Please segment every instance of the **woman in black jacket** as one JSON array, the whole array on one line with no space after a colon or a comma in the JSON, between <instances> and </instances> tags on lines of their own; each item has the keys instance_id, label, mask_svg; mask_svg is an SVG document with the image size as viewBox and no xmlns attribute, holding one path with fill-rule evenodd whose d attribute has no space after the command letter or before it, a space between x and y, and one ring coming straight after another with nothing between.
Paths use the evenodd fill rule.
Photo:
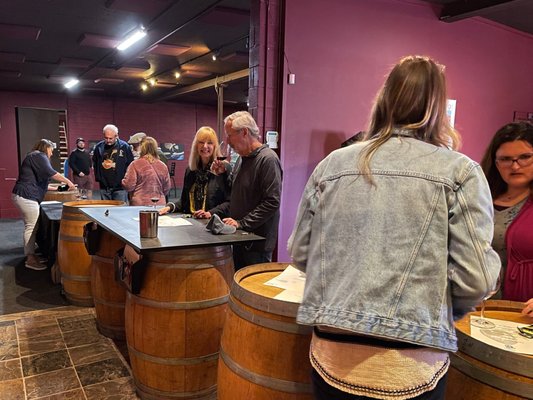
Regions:
<instances>
[{"instance_id":1,"label":"woman in black jacket","mask_svg":"<svg viewBox=\"0 0 533 400\"><path fill-rule=\"evenodd\" d=\"M169 212L178 212L187 214L191 214L196 218L205 218L209 219L212 215L221 213L220 205L229 201L230 193L229 172L217 175L211 171L211 165L219 153L219 143L216 133L212 128L203 126L199 129L196 134L191 147L191 153L189 159L189 164L185 172L183 187L180 199L176 202L170 202L158 212L161 214L165 214Z\"/></svg>"}]
</instances>

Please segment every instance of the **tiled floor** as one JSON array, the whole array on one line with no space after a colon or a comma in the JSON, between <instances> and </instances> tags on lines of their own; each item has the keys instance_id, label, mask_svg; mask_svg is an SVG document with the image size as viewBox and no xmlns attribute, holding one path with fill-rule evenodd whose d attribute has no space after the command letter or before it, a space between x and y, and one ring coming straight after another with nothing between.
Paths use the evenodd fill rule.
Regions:
<instances>
[{"instance_id":1,"label":"tiled floor","mask_svg":"<svg viewBox=\"0 0 533 400\"><path fill-rule=\"evenodd\" d=\"M112 340L100 335L96 328L94 309L67 306L58 308L0 316L0 399L19 400L100 400L111 399L115 400L138 399L132 381L130 369Z\"/></svg>"}]
</instances>

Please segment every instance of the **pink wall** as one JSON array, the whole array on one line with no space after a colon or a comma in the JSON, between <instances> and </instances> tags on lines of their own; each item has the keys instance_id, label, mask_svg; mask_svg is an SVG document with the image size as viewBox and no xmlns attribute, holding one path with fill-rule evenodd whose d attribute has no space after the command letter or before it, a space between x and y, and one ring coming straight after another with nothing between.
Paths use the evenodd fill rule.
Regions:
<instances>
[{"instance_id":1,"label":"pink wall","mask_svg":"<svg viewBox=\"0 0 533 400\"><path fill-rule=\"evenodd\" d=\"M284 71L296 73L296 85L287 86L285 79L281 137L282 161L284 172L279 249L278 255L279 261L288 261L286 242L292 230L297 207L304 185L316 164L348 137L365 128L372 101L390 67L402 56L410 54L426 54L446 65L449 91L449 97L457 100L456 127L463 135L463 152L478 161L493 133L502 125L512 120L514 111L533 111L533 36L522 34L483 19L469 19L449 24L438 20L438 11L428 4L412 0L292 0L286 2L285 39L284 47L287 60Z\"/></svg>"},{"instance_id":2,"label":"pink wall","mask_svg":"<svg viewBox=\"0 0 533 400\"><path fill-rule=\"evenodd\" d=\"M205 125L216 127L216 108L202 105L171 103L158 103L150 104L128 100L119 100L91 97L69 97L58 94L42 94L11 92L0 92L0 137L2 141L2 156L0 160L0 218L18 217L18 213L11 201L11 191L18 174L18 163L15 107L28 107L67 110L67 128L70 149L74 148L75 138L82 136L87 140L101 140L103 126L108 123L115 123L119 129L119 136L127 141L134 132L143 131L153 136L160 142L179 143L185 145L185 160L176 162L176 186L181 187L192 141L194 134L199 127ZM225 110L229 113L235 110Z\"/></svg>"}]
</instances>

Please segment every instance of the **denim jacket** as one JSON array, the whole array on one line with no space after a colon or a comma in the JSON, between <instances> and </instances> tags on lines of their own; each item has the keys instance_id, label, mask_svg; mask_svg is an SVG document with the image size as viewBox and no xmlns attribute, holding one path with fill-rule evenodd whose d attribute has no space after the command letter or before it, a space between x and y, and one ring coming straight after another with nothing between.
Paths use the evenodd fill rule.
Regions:
<instances>
[{"instance_id":1,"label":"denim jacket","mask_svg":"<svg viewBox=\"0 0 533 400\"><path fill-rule=\"evenodd\" d=\"M370 165L375 186L366 181L357 166L360 152L368 142L358 143L333 152L317 166L305 187L288 247L295 266L305 272L307 277L303 301L299 309L297 319L300 324L329 326L379 338L407 342L450 351L458 350L453 322L474 308L494 287L500 268L500 259L490 245L493 234L493 207L488 185L479 165L462 154L409 137L392 137L376 151Z\"/></svg>"}]
</instances>

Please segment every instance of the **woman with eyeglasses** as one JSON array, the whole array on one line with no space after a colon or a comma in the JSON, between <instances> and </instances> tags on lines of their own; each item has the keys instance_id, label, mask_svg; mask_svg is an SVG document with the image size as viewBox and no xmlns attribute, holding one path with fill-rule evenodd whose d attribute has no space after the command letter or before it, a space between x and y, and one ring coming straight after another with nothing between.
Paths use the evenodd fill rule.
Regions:
<instances>
[{"instance_id":1,"label":"woman with eyeglasses","mask_svg":"<svg viewBox=\"0 0 533 400\"><path fill-rule=\"evenodd\" d=\"M533 199L531 195L531 188L533 184L533 125L526 122L508 123L497 131L485 153L481 164L490 186L492 194L494 209L494 233L493 246L500 256L502 262L501 281L501 292L494 295L504 299L524 302L533 297L533 228Z\"/></svg>"}]
</instances>

